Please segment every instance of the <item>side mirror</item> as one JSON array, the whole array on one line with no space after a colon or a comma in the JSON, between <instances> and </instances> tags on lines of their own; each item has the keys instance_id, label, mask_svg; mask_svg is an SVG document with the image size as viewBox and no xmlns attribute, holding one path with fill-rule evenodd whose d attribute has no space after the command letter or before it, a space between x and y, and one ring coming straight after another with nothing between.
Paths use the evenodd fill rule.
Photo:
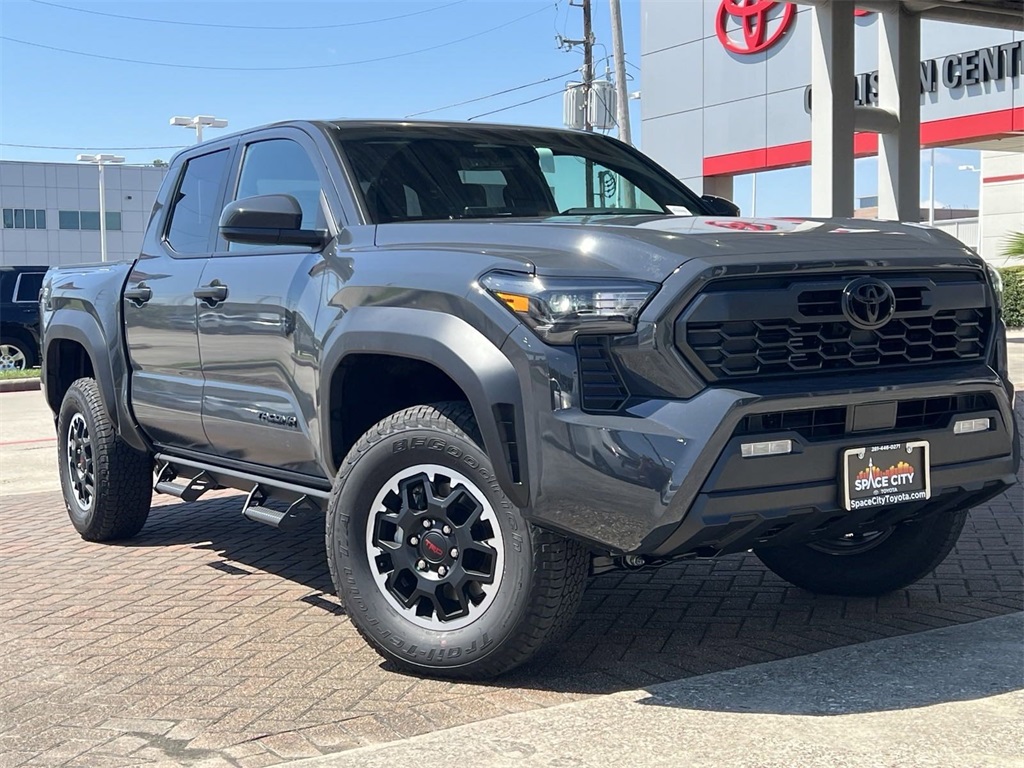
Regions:
<instances>
[{"instance_id":1,"label":"side mirror","mask_svg":"<svg viewBox=\"0 0 1024 768\"><path fill-rule=\"evenodd\" d=\"M740 208L736 204L729 200L715 195L706 194L700 199L710 208L713 215L735 217L740 215Z\"/></svg>"},{"instance_id":2,"label":"side mirror","mask_svg":"<svg viewBox=\"0 0 1024 768\"><path fill-rule=\"evenodd\" d=\"M220 218L219 229L221 236L229 242L254 245L283 245L323 247L329 238L325 230L301 230L302 211L298 202L293 196L285 194L273 194L248 197L232 202L225 207Z\"/></svg>"}]
</instances>

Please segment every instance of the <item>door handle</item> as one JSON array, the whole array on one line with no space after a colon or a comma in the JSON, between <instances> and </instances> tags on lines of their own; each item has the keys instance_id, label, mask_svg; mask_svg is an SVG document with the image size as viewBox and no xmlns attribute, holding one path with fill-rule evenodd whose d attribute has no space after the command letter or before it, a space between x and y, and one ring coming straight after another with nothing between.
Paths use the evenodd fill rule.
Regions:
<instances>
[{"instance_id":1,"label":"door handle","mask_svg":"<svg viewBox=\"0 0 1024 768\"><path fill-rule=\"evenodd\" d=\"M228 293L227 286L215 281L206 286L201 286L193 291L193 295L211 307L226 300Z\"/></svg>"},{"instance_id":2,"label":"door handle","mask_svg":"<svg viewBox=\"0 0 1024 768\"><path fill-rule=\"evenodd\" d=\"M133 288L125 289L124 294L125 299L133 303L136 307L141 307L149 301L152 297L152 290L144 282L140 282L137 286Z\"/></svg>"}]
</instances>

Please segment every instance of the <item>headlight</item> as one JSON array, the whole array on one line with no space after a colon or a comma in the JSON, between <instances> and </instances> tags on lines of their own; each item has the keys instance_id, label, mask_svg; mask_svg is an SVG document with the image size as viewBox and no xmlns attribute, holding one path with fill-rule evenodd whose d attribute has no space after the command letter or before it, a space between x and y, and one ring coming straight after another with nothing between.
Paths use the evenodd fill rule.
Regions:
<instances>
[{"instance_id":1,"label":"headlight","mask_svg":"<svg viewBox=\"0 0 1024 768\"><path fill-rule=\"evenodd\" d=\"M1001 310L1003 301L1003 284L1001 276L997 269L986 263L985 266L996 300L996 306L997 310Z\"/></svg>"},{"instance_id":2,"label":"headlight","mask_svg":"<svg viewBox=\"0 0 1024 768\"><path fill-rule=\"evenodd\" d=\"M481 278L480 282L487 290L549 344L571 344L578 333L624 334L635 331L638 314L658 288L657 284L638 281L579 278L545 278L513 273L493 272Z\"/></svg>"}]
</instances>

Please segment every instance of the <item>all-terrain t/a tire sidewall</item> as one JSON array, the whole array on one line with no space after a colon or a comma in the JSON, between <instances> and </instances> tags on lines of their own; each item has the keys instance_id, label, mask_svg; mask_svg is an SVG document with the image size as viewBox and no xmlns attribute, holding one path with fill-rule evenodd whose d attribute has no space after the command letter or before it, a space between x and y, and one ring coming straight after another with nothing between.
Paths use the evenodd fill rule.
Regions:
<instances>
[{"instance_id":1,"label":"all-terrain t/a tire sidewall","mask_svg":"<svg viewBox=\"0 0 1024 768\"><path fill-rule=\"evenodd\" d=\"M462 435L424 428L400 429L374 442L340 473L329 512L328 535L332 572L347 612L362 634L386 656L405 666L442 674L473 666L476 670L486 670L486 659L517 631L528 597L534 559L533 543L518 509L503 494L485 453ZM421 465L436 465L449 468L471 480L490 503L501 530L504 547L502 582L488 607L471 623L456 629L435 631L413 623L395 609L375 585L367 556L366 529L373 502L385 483L405 468ZM472 676L489 676L505 670L496 668L491 672L474 672Z\"/></svg>"},{"instance_id":2,"label":"all-terrain t/a tire sidewall","mask_svg":"<svg viewBox=\"0 0 1024 768\"><path fill-rule=\"evenodd\" d=\"M68 390L62 402L57 421L59 475L66 508L73 525L83 538L90 541L104 541L132 537L143 527L147 518L151 501L150 471L151 464L146 454L136 451L121 441L102 403L96 382L91 379L78 379ZM91 441L94 488L91 503L87 509L80 503L73 489L68 462L69 427L78 414L83 419Z\"/></svg>"}]
</instances>

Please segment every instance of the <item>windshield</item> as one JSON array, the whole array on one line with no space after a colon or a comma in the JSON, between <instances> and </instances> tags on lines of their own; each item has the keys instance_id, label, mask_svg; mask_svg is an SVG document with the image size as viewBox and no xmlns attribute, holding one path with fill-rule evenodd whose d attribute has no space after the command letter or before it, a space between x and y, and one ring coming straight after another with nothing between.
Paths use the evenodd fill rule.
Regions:
<instances>
[{"instance_id":1,"label":"windshield","mask_svg":"<svg viewBox=\"0 0 1024 768\"><path fill-rule=\"evenodd\" d=\"M602 136L529 129L470 127L446 130L431 126L398 125L338 130L336 138L362 192L371 219L374 223L504 217L530 217L702 213L698 198L659 167L627 147Z\"/></svg>"}]
</instances>

